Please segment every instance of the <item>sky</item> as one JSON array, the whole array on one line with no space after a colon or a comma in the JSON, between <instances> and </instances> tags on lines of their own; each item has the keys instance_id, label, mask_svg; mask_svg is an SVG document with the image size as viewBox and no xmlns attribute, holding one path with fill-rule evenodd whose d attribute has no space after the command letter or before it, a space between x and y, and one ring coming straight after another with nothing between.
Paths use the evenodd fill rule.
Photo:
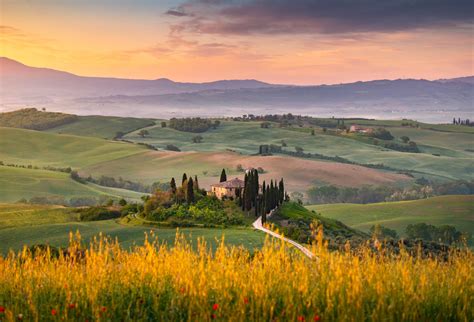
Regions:
<instances>
[{"instance_id":1,"label":"sky","mask_svg":"<svg viewBox=\"0 0 474 322\"><path fill-rule=\"evenodd\" d=\"M168 78L178 81L201 82L222 79L253 79L282 84L329 84L378 79L416 78L435 79L473 75L474 45L474 1L466 0L135 0L0 0L0 56L9 57L30 66L54 68L81 75L147 79Z\"/></svg>"}]
</instances>

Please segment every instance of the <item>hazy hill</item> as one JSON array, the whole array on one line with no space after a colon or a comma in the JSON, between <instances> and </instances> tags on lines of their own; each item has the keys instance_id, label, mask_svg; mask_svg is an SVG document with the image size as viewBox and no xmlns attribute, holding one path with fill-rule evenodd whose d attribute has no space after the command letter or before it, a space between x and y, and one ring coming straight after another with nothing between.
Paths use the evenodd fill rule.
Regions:
<instances>
[{"instance_id":1,"label":"hazy hill","mask_svg":"<svg viewBox=\"0 0 474 322\"><path fill-rule=\"evenodd\" d=\"M350 116L384 118L411 118L429 122L449 122L454 117L473 118L474 103L474 77L467 77L434 81L409 79L368 81L334 85L304 86L273 85L255 80L226 80L204 83L179 83L168 79L144 80L92 77L84 77L50 69L30 67L7 58L0 58L0 110L14 109L27 104L70 113L169 118L175 116L222 116L239 115L247 113L260 114L292 113L319 116Z\"/></svg>"},{"instance_id":2,"label":"hazy hill","mask_svg":"<svg viewBox=\"0 0 474 322\"><path fill-rule=\"evenodd\" d=\"M474 76L465 76L467 77L463 77L448 79L441 79L437 81L441 82L454 82L463 83L474 84Z\"/></svg>"},{"instance_id":3,"label":"hazy hill","mask_svg":"<svg viewBox=\"0 0 474 322\"><path fill-rule=\"evenodd\" d=\"M5 57L0 57L0 82L3 91L10 96L14 94L20 97L37 96L44 96L59 97L64 95L73 97L113 95L119 94L130 95L142 95L189 92L213 89L229 89L250 88L267 87L272 85L254 80L222 80L213 82L201 83L182 83L163 78L152 80L109 78L103 77L87 77L79 76L69 73L46 68L39 68L27 66L21 63Z\"/></svg>"}]
</instances>

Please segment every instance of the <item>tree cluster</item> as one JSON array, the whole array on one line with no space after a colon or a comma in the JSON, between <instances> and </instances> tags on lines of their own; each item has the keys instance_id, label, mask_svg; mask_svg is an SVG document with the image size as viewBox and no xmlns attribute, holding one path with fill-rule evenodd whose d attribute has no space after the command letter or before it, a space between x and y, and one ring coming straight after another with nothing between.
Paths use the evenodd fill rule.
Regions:
<instances>
[{"instance_id":1,"label":"tree cluster","mask_svg":"<svg viewBox=\"0 0 474 322\"><path fill-rule=\"evenodd\" d=\"M256 217L262 215L262 221L265 222L267 213L281 205L288 197L285 192L284 183L283 178L279 182L271 180L270 184L263 183L261 187L259 183L259 173L257 169L247 170L244 179L244 186L243 191L238 191L237 193L239 205L241 206L243 211L249 212L253 209Z\"/></svg>"},{"instance_id":2,"label":"tree cluster","mask_svg":"<svg viewBox=\"0 0 474 322\"><path fill-rule=\"evenodd\" d=\"M0 113L0 126L38 130L45 130L73 122L78 120L78 116L70 114L52 112L40 111L35 108L27 108L15 111L3 113Z\"/></svg>"},{"instance_id":3,"label":"tree cluster","mask_svg":"<svg viewBox=\"0 0 474 322\"><path fill-rule=\"evenodd\" d=\"M474 194L474 180L468 181L463 180L444 183L432 183L425 179L421 180L417 180L418 183L406 188L383 186L363 186L358 188L354 187L341 187L330 185L310 188L307 192L307 196L311 204L342 203L355 203L362 204L378 202L391 201L417 200L442 195L467 195Z\"/></svg>"},{"instance_id":4,"label":"tree cluster","mask_svg":"<svg viewBox=\"0 0 474 322\"><path fill-rule=\"evenodd\" d=\"M469 119L462 120L461 118L455 119L457 118L453 118L453 124L456 125L457 125L474 126L474 123L471 123Z\"/></svg>"},{"instance_id":5,"label":"tree cluster","mask_svg":"<svg viewBox=\"0 0 474 322\"><path fill-rule=\"evenodd\" d=\"M369 136L383 140L393 140L394 138L390 132L384 128L377 128L372 131L373 132L368 133L368 137Z\"/></svg>"},{"instance_id":6,"label":"tree cluster","mask_svg":"<svg viewBox=\"0 0 474 322\"><path fill-rule=\"evenodd\" d=\"M429 241L440 242L448 245L465 241L469 243L471 236L465 233L458 231L454 226L448 225L444 225L437 227L429 224L423 223L418 223L416 224L411 224L406 227L406 234L409 239L421 239L425 241Z\"/></svg>"},{"instance_id":7,"label":"tree cluster","mask_svg":"<svg viewBox=\"0 0 474 322\"><path fill-rule=\"evenodd\" d=\"M220 121L216 119L213 123L210 119L204 119L198 117L194 118L174 118L170 119L168 126L169 127L179 131L189 132L196 133L200 133L205 132L211 128L216 128L220 125Z\"/></svg>"}]
</instances>

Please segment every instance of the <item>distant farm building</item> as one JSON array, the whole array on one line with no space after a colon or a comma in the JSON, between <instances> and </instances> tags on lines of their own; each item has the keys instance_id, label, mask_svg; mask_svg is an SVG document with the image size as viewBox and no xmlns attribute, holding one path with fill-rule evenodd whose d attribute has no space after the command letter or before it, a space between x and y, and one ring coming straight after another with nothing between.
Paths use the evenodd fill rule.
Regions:
<instances>
[{"instance_id":1,"label":"distant farm building","mask_svg":"<svg viewBox=\"0 0 474 322\"><path fill-rule=\"evenodd\" d=\"M223 182L211 185L211 189L210 194L215 195L217 198L222 199L226 197L229 198L235 198L239 192L240 190L241 192L244 187L244 181L238 178L236 178Z\"/></svg>"},{"instance_id":2,"label":"distant farm building","mask_svg":"<svg viewBox=\"0 0 474 322\"><path fill-rule=\"evenodd\" d=\"M364 127L357 125L351 125L350 129L350 132L361 133L372 133L373 131L373 129L371 128Z\"/></svg>"}]
</instances>

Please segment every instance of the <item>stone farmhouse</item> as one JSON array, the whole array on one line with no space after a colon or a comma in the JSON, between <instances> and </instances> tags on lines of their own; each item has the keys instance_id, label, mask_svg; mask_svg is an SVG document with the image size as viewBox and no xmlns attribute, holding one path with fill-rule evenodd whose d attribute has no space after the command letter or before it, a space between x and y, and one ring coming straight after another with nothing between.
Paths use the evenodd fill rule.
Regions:
<instances>
[{"instance_id":1,"label":"stone farmhouse","mask_svg":"<svg viewBox=\"0 0 474 322\"><path fill-rule=\"evenodd\" d=\"M373 129L372 128L364 127L357 125L351 125L350 129L349 130L350 132L363 133L372 133L373 131Z\"/></svg>"},{"instance_id":2,"label":"stone farmhouse","mask_svg":"<svg viewBox=\"0 0 474 322\"><path fill-rule=\"evenodd\" d=\"M238 178L235 178L230 180L211 185L210 195L215 195L215 196L220 199L227 198L235 198L238 192L242 190L244 187L244 181Z\"/></svg>"}]
</instances>

